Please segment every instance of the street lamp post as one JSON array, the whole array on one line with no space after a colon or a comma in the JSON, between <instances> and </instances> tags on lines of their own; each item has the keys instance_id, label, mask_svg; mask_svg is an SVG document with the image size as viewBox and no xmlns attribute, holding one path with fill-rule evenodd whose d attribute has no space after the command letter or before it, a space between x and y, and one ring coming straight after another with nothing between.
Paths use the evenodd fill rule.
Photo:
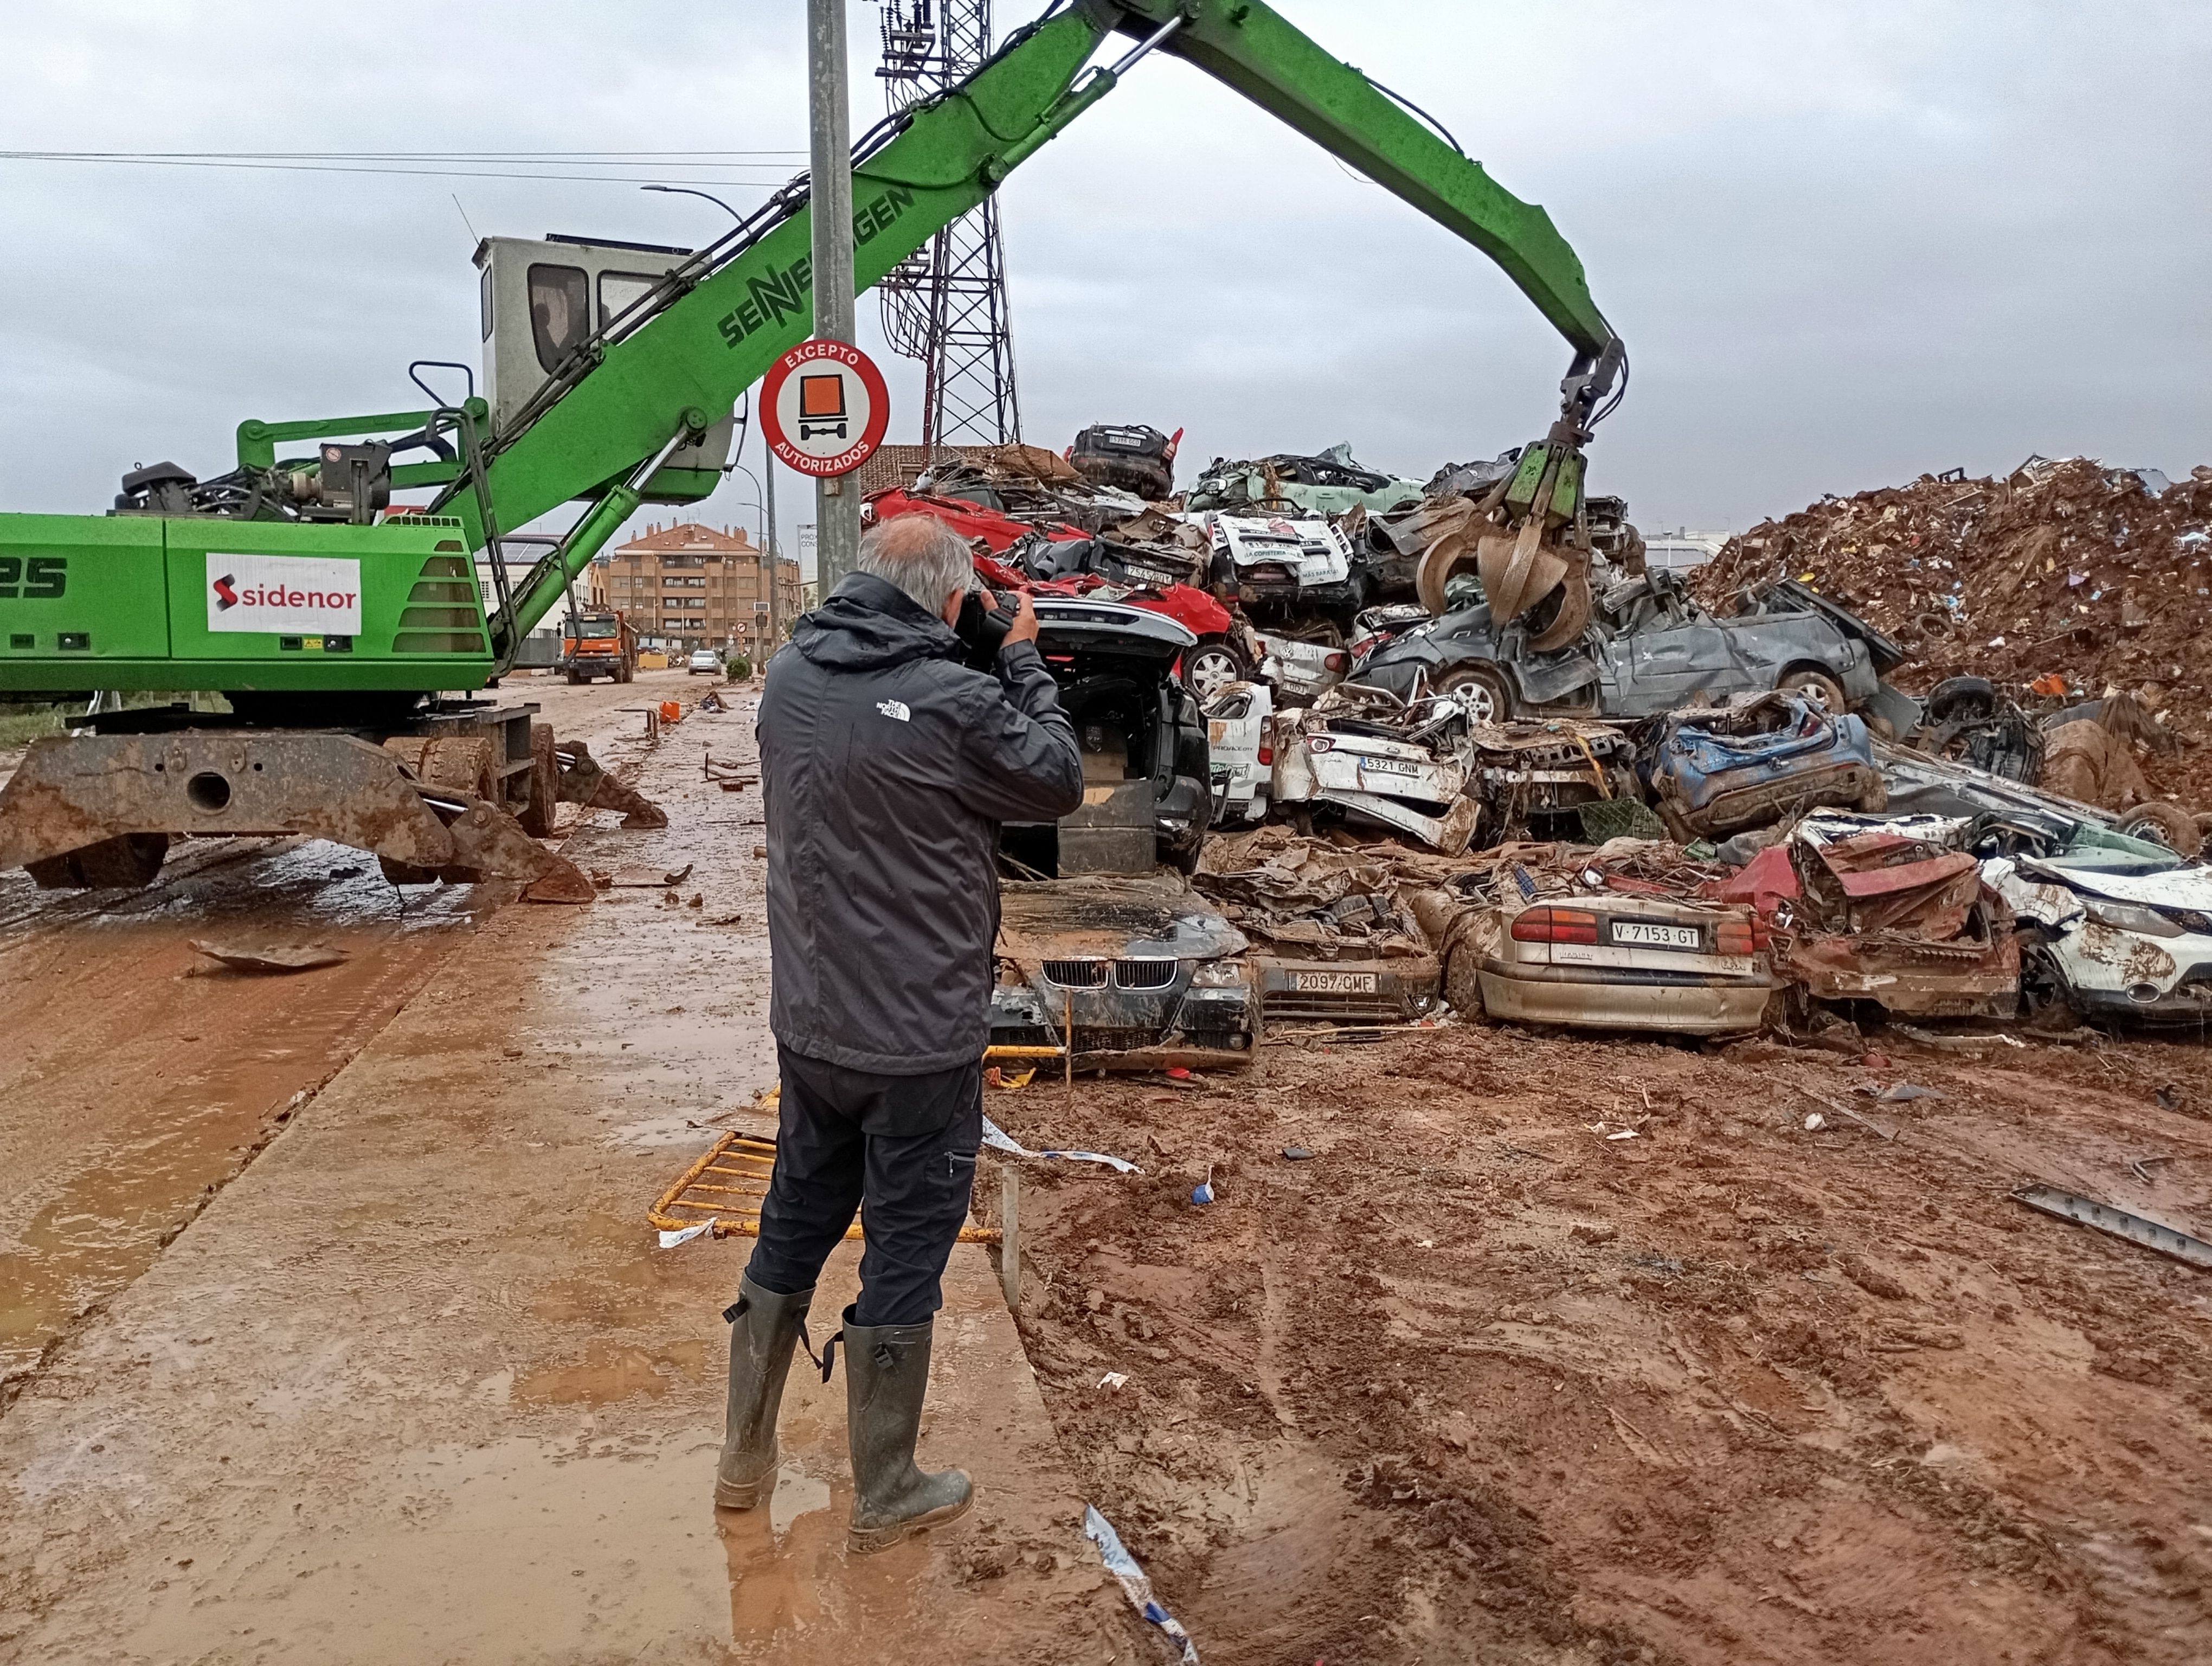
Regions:
<instances>
[{"instance_id":1,"label":"street lamp post","mask_svg":"<svg viewBox=\"0 0 2212 1666\"><path fill-rule=\"evenodd\" d=\"M774 455L764 447L765 484L748 469L741 470L755 480L757 508L762 515L763 551L767 571L768 641L771 652L780 639L780 541L776 525ZM717 196L693 188L649 183L643 190L667 194L690 194L715 204L742 226L744 216ZM849 161L845 193L849 201ZM847 339L851 333L848 321Z\"/></svg>"},{"instance_id":2,"label":"street lamp post","mask_svg":"<svg viewBox=\"0 0 2212 1666\"><path fill-rule=\"evenodd\" d=\"M768 651L772 653L780 638L778 599L776 595L777 566L773 488L774 460L771 454L766 460L768 480L765 486L748 466L735 462L729 465L731 472L742 474L753 483L756 489L755 508L762 517L763 532L762 562L765 578L768 607Z\"/></svg>"}]
</instances>

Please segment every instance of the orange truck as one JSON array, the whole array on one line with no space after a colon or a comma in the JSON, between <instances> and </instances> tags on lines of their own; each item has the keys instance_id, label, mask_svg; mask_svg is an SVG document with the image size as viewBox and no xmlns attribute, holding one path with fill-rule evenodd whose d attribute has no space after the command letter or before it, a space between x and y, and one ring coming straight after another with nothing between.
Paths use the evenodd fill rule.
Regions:
<instances>
[{"instance_id":1,"label":"orange truck","mask_svg":"<svg viewBox=\"0 0 2212 1666\"><path fill-rule=\"evenodd\" d=\"M637 664L638 635L621 611L573 615L562 626L562 653L556 668L564 673L569 684L581 684L604 675L622 684L634 681Z\"/></svg>"}]
</instances>

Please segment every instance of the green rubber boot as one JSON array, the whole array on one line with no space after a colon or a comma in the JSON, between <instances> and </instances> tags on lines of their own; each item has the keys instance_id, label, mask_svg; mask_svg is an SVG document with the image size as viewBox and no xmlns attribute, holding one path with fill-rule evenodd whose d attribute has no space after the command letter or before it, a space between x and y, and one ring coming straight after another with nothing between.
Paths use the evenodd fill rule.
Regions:
<instances>
[{"instance_id":1,"label":"green rubber boot","mask_svg":"<svg viewBox=\"0 0 2212 1666\"><path fill-rule=\"evenodd\" d=\"M959 1469L928 1474L917 1468L914 1456L928 1377L934 1323L865 1328L856 1325L848 1307L842 1332L846 1348L849 1450L855 1486L848 1540L850 1553L865 1555L887 1548L918 1531L955 1518L969 1510L974 1497L969 1476Z\"/></svg>"},{"instance_id":2,"label":"green rubber boot","mask_svg":"<svg viewBox=\"0 0 2212 1666\"><path fill-rule=\"evenodd\" d=\"M775 1430L794 1345L800 1340L813 1289L782 1296L763 1289L741 1274L739 1298L723 1314L732 1325L725 1444L720 1459L714 1491L716 1507L739 1510L753 1508L775 1485L779 1457Z\"/></svg>"}]
</instances>

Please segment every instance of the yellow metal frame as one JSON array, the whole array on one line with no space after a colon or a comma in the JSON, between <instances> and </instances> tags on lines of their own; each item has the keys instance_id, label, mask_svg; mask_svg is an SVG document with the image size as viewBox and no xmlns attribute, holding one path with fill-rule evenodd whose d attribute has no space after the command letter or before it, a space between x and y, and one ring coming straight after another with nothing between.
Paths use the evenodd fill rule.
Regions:
<instances>
[{"instance_id":1,"label":"yellow metal frame","mask_svg":"<svg viewBox=\"0 0 2212 1666\"><path fill-rule=\"evenodd\" d=\"M714 1237L758 1236L760 1204L767 1193L775 1153L775 1139L727 1130L658 1198L648 1211L648 1222L660 1231L678 1231L708 1223ZM960 1243L998 1243L1002 1235L998 1229L964 1225L957 1236ZM862 1240L863 1228L857 1219L843 1234L848 1240Z\"/></svg>"}]
</instances>

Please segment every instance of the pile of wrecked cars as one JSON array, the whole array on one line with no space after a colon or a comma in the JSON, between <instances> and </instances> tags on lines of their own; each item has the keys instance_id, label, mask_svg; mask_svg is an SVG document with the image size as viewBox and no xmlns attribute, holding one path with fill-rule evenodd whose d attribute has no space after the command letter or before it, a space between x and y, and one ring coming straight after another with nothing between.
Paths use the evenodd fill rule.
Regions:
<instances>
[{"instance_id":1,"label":"pile of wrecked cars","mask_svg":"<svg viewBox=\"0 0 2212 1666\"><path fill-rule=\"evenodd\" d=\"M2192 863L2194 824L2170 806L2105 811L2030 784L2050 758L2083 775L2081 736L2051 743L2017 707L1967 678L1915 702L1883 680L1903 651L1833 601L1788 579L1741 593L1725 617L1698 605L1669 572L1640 570L1634 530L1608 499L1600 549L1621 557L1570 633L1540 611L1494 626L1477 575L1438 559L1471 492L1513 461L1449 469L1427 488L1359 469L1344 453L1212 466L1183 502L1141 498L1172 469L1173 440L1153 430L1100 429L1069 462L1026 447L952 465L870 502L871 514L933 514L971 541L981 584L1028 589L1085 757L1085 805L1058 824L1004 829L1005 914L990 1059L1001 1071L1149 1069L1249 1063L1264 1033L1457 1019L1719 1037L1809 1021L1819 1006L1863 1017L2200 1024L2212 1015L2212 871Z\"/></svg>"}]
</instances>

